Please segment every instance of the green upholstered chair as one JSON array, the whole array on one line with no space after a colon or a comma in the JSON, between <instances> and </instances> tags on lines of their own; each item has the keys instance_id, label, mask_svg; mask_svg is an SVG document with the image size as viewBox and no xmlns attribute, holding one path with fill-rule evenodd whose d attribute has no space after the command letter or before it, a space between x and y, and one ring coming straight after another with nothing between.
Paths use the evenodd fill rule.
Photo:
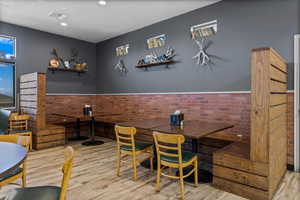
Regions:
<instances>
[{"instance_id":1,"label":"green upholstered chair","mask_svg":"<svg viewBox=\"0 0 300 200\"><path fill-rule=\"evenodd\" d=\"M34 187L22 188L18 188L11 190L7 197L6 196L5 200L65 200L68 185L71 174L72 167L73 165L74 151L72 147L67 147L65 151L65 159L62 171L63 171L63 179L61 185L61 187L55 186L44 186Z\"/></svg>"},{"instance_id":2,"label":"green upholstered chair","mask_svg":"<svg viewBox=\"0 0 300 200\"><path fill-rule=\"evenodd\" d=\"M10 114L11 112L7 110L1 109L0 110L0 135L8 134L8 126Z\"/></svg>"},{"instance_id":3,"label":"green upholstered chair","mask_svg":"<svg viewBox=\"0 0 300 200\"><path fill-rule=\"evenodd\" d=\"M117 176L120 176L120 173L121 159L127 155L132 156L132 164L134 171L134 180L137 180L137 156L141 154L148 154L145 159L149 159L150 160L150 164L151 172L153 171L153 145L151 144L142 143L136 142L134 137L136 134L136 128L132 127L123 127L116 125L115 128L116 137L117 141Z\"/></svg>"},{"instance_id":4,"label":"green upholstered chair","mask_svg":"<svg viewBox=\"0 0 300 200\"><path fill-rule=\"evenodd\" d=\"M153 135L155 143L157 154L157 178L156 189L159 193L160 189L160 179L161 175L174 179L179 179L181 195L181 199L185 199L184 184L184 178L188 177L194 173L195 184L198 184L198 166L197 155L190 152L182 151L182 145L185 140L184 136L179 134L169 134L154 132ZM183 173L183 169L189 166L193 166L193 170L185 175ZM173 176L171 173L173 168L179 169L179 176ZM163 171L168 166L170 174L165 174Z\"/></svg>"},{"instance_id":5,"label":"green upholstered chair","mask_svg":"<svg viewBox=\"0 0 300 200\"><path fill-rule=\"evenodd\" d=\"M11 191L10 196L5 199L6 200L59 200L61 190L60 187L52 186L39 186L39 187L19 188L17 188Z\"/></svg>"}]
</instances>

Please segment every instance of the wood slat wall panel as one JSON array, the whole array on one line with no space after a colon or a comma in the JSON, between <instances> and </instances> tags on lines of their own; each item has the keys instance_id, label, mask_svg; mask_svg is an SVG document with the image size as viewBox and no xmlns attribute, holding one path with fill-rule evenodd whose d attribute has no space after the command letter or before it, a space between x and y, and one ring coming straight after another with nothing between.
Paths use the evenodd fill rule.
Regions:
<instances>
[{"instance_id":1,"label":"wood slat wall panel","mask_svg":"<svg viewBox=\"0 0 300 200\"><path fill-rule=\"evenodd\" d=\"M270 106L273 106L282 104L286 104L287 102L287 94L271 94L270 97Z\"/></svg>"},{"instance_id":2,"label":"wood slat wall panel","mask_svg":"<svg viewBox=\"0 0 300 200\"><path fill-rule=\"evenodd\" d=\"M44 129L46 126L46 118L45 105L46 87L46 75L44 74L38 74L38 94L37 99L38 115L38 119L36 123L37 125L37 129Z\"/></svg>"},{"instance_id":3,"label":"wood slat wall panel","mask_svg":"<svg viewBox=\"0 0 300 200\"><path fill-rule=\"evenodd\" d=\"M269 113L268 109L270 104L268 96L270 91L269 80L270 80L269 73L270 68L265 66L270 66L270 59L269 61L270 52L266 50L261 51L252 51L251 60L251 122L251 160L259 162L268 162L268 145L266 145L268 142L268 131Z\"/></svg>"},{"instance_id":4,"label":"wood slat wall panel","mask_svg":"<svg viewBox=\"0 0 300 200\"><path fill-rule=\"evenodd\" d=\"M37 102L35 101L24 101L24 100L20 102L21 107L36 108L37 108Z\"/></svg>"},{"instance_id":5,"label":"wood slat wall panel","mask_svg":"<svg viewBox=\"0 0 300 200\"><path fill-rule=\"evenodd\" d=\"M287 104L280 104L282 105L274 106L270 107L270 120L272 120L287 112Z\"/></svg>"},{"instance_id":6,"label":"wood slat wall panel","mask_svg":"<svg viewBox=\"0 0 300 200\"><path fill-rule=\"evenodd\" d=\"M269 183L269 198L271 199L275 193L280 183L282 178L286 171L287 163L287 108L285 107L279 108L274 108L277 109L277 113L281 113L280 117L276 117L270 121L269 128L269 141L268 145L269 147L268 151L269 155L269 175L268 179ZM272 64L274 66L282 71L287 72L287 66L283 58L272 49L270 59ZM287 101L287 94L272 94L270 98L270 105L280 104L284 103L286 107ZM278 77L280 74L282 79L287 80L287 74L278 72L277 75ZM280 88L283 92L287 92L287 86ZM270 109L270 115L273 108L275 107L271 106Z\"/></svg>"},{"instance_id":7,"label":"wood slat wall panel","mask_svg":"<svg viewBox=\"0 0 300 200\"><path fill-rule=\"evenodd\" d=\"M223 179L217 178L219 177L214 177L213 181L213 185L218 188L225 191L232 193L237 194L246 198L253 200L265 200L269 199L269 195L268 192L250 187L242 184L234 183L234 182Z\"/></svg>"},{"instance_id":8,"label":"wood slat wall panel","mask_svg":"<svg viewBox=\"0 0 300 200\"><path fill-rule=\"evenodd\" d=\"M52 135L38 136L37 139L37 143L45 143L57 141L65 140L65 134L63 133L59 134Z\"/></svg>"},{"instance_id":9,"label":"wood slat wall panel","mask_svg":"<svg viewBox=\"0 0 300 200\"><path fill-rule=\"evenodd\" d=\"M20 102L21 108L23 112L31 115L30 124L31 129L32 127L34 137L33 138L34 147L37 149L51 147L59 145L63 145L65 142L65 128L61 126L46 126L45 104L46 86L46 78L45 74L39 73L34 73L28 74L20 76L21 83L20 84L21 91L20 89L21 96L20 94Z\"/></svg>"},{"instance_id":10,"label":"wood slat wall panel","mask_svg":"<svg viewBox=\"0 0 300 200\"><path fill-rule=\"evenodd\" d=\"M37 82L35 81L31 81L33 82L25 82L20 84L20 88L22 89L27 88L37 88Z\"/></svg>"},{"instance_id":11,"label":"wood slat wall panel","mask_svg":"<svg viewBox=\"0 0 300 200\"><path fill-rule=\"evenodd\" d=\"M270 133L272 137L270 139L270 149L272 149L273 150L268 153L270 153L269 158L270 156L270 163L272 163L270 166L269 188L270 194L274 194L281 180L285 173L287 168L286 164L281 164L283 163L287 163L287 150L286 145L287 141L286 132L286 123L285 126L282 126Z\"/></svg>"},{"instance_id":12,"label":"wood slat wall panel","mask_svg":"<svg viewBox=\"0 0 300 200\"><path fill-rule=\"evenodd\" d=\"M287 117L285 113L284 113L279 116L275 118L269 122L270 130L270 134L274 131L283 127L286 129L287 119Z\"/></svg>"},{"instance_id":13,"label":"wood slat wall panel","mask_svg":"<svg viewBox=\"0 0 300 200\"><path fill-rule=\"evenodd\" d=\"M271 79L279 81L285 83L287 82L287 77L286 73L283 72L277 68L272 65L270 65L270 77Z\"/></svg>"},{"instance_id":14,"label":"wood slat wall panel","mask_svg":"<svg viewBox=\"0 0 300 200\"><path fill-rule=\"evenodd\" d=\"M42 143L38 143L34 144L34 148L37 149L44 149L57 146L61 146L65 144L65 142L61 140L57 141L54 141Z\"/></svg>"},{"instance_id":15,"label":"wood slat wall panel","mask_svg":"<svg viewBox=\"0 0 300 200\"><path fill-rule=\"evenodd\" d=\"M23 112L32 116L32 115L36 115L37 114L37 110L35 108L31 108L21 107L21 109Z\"/></svg>"},{"instance_id":16,"label":"wood slat wall panel","mask_svg":"<svg viewBox=\"0 0 300 200\"><path fill-rule=\"evenodd\" d=\"M270 83L270 88L272 93L285 93L287 90L287 85L284 83L283 83L276 81L271 80Z\"/></svg>"},{"instance_id":17,"label":"wood slat wall panel","mask_svg":"<svg viewBox=\"0 0 300 200\"><path fill-rule=\"evenodd\" d=\"M284 72L287 72L286 60L285 62L284 59L276 52L272 49L270 51L270 55L269 60L270 58L270 63L275 67L279 69Z\"/></svg>"},{"instance_id":18,"label":"wood slat wall panel","mask_svg":"<svg viewBox=\"0 0 300 200\"><path fill-rule=\"evenodd\" d=\"M218 153L214 153L213 162L215 164L217 164L223 166L232 168L251 173L263 176L267 176L269 172L268 171L269 168L267 164L256 162L254 162L248 159L240 158L232 155L216 152Z\"/></svg>"},{"instance_id":19,"label":"wood slat wall panel","mask_svg":"<svg viewBox=\"0 0 300 200\"><path fill-rule=\"evenodd\" d=\"M214 154L214 165L220 165L224 168L216 168L218 176L214 177L213 184L221 189L243 196L250 199L255 199L270 200L275 193L286 170L287 162L287 88L286 84L287 76L286 70L287 70L286 64L283 58L271 48L252 49L251 64L251 134L249 154L250 154L250 160L247 156L247 148L243 148L243 146L234 144ZM265 171L266 179L263 180L249 175L254 173L259 175L252 167L263 162L266 166ZM245 159L242 162L241 158Z\"/></svg>"},{"instance_id":20,"label":"wood slat wall panel","mask_svg":"<svg viewBox=\"0 0 300 200\"><path fill-rule=\"evenodd\" d=\"M38 93L37 88L30 88L28 89L20 89L20 94L23 95L37 95L37 91Z\"/></svg>"},{"instance_id":21,"label":"wood slat wall panel","mask_svg":"<svg viewBox=\"0 0 300 200\"><path fill-rule=\"evenodd\" d=\"M37 79L38 75L38 73L36 72L34 73L24 74L20 76L20 83L26 82L37 81L38 77Z\"/></svg>"},{"instance_id":22,"label":"wood slat wall panel","mask_svg":"<svg viewBox=\"0 0 300 200\"><path fill-rule=\"evenodd\" d=\"M33 94L35 95L20 95L20 101L37 101L37 95Z\"/></svg>"},{"instance_id":23,"label":"wood slat wall panel","mask_svg":"<svg viewBox=\"0 0 300 200\"><path fill-rule=\"evenodd\" d=\"M228 180L239 183L252 186L258 189L266 190L267 192L268 188L268 182L267 177L261 176L256 175L233 169L228 168L216 165L214 165L213 168L213 172L214 176L221 177Z\"/></svg>"},{"instance_id":24,"label":"wood slat wall panel","mask_svg":"<svg viewBox=\"0 0 300 200\"><path fill-rule=\"evenodd\" d=\"M44 129L41 129L39 132L39 136L55 135L56 134L64 134L65 130L66 129L62 126L57 126L57 128L52 127L48 127Z\"/></svg>"}]
</instances>

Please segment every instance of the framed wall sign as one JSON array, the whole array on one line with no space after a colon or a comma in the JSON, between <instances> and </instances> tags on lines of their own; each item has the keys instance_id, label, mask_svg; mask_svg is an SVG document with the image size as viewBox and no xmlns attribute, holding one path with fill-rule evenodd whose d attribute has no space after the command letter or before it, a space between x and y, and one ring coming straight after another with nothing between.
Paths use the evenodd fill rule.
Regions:
<instances>
[{"instance_id":1,"label":"framed wall sign","mask_svg":"<svg viewBox=\"0 0 300 200\"><path fill-rule=\"evenodd\" d=\"M194 39L196 38L205 37L209 36L214 35L217 33L217 20L213 20L213 21L208 22L192 26L190 29L192 38Z\"/></svg>"},{"instance_id":2,"label":"framed wall sign","mask_svg":"<svg viewBox=\"0 0 300 200\"><path fill-rule=\"evenodd\" d=\"M123 56L128 54L129 44L127 44L116 48L116 52L117 56Z\"/></svg>"},{"instance_id":3,"label":"framed wall sign","mask_svg":"<svg viewBox=\"0 0 300 200\"><path fill-rule=\"evenodd\" d=\"M166 39L166 35L164 34L157 36L147 39L147 43L148 49L150 49L164 46L165 44Z\"/></svg>"}]
</instances>

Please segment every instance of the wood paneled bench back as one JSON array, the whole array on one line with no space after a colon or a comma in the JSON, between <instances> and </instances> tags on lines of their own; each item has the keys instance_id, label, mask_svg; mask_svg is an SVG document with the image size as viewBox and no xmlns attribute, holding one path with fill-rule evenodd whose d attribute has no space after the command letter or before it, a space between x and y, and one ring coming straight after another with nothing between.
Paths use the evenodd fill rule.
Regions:
<instances>
[{"instance_id":1,"label":"wood paneled bench back","mask_svg":"<svg viewBox=\"0 0 300 200\"><path fill-rule=\"evenodd\" d=\"M36 73L25 74L20 76L20 107L23 113L31 115L30 123L30 127L33 133L33 148L37 149L41 149L56 146L65 144L65 128L62 126L55 126L50 124L46 124L45 102L46 88L46 75L43 73Z\"/></svg>"},{"instance_id":2,"label":"wood paneled bench back","mask_svg":"<svg viewBox=\"0 0 300 200\"><path fill-rule=\"evenodd\" d=\"M272 199L286 171L287 163L287 67L286 62L273 48L260 48L252 50L251 57L251 132L249 144L235 143L215 153L214 154L214 178L213 185L219 188L253 200L267 200Z\"/></svg>"}]
</instances>

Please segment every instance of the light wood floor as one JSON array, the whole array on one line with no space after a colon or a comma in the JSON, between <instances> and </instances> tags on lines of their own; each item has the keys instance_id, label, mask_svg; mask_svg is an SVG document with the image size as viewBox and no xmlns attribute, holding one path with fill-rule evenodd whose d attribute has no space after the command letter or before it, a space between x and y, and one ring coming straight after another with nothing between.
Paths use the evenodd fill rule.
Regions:
<instances>
[{"instance_id":1,"label":"light wood floor","mask_svg":"<svg viewBox=\"0 0 300 200\"><path fill-rule=\"evenodd\" d=\"M179 195L178 182L166 178L162 178L161 193L155 193L155 174L152 175L149 170L139 166L139 180L136 182L132 181L132 171L130 166L130 160L121 167L121 177L117 177L115 171L115 142L105 139L106 143L100 146L89 147L83 146L78 143L71 144L74 148L76 152L72 177L70 183L68 194L68 200L145 200L157 200L178 199ZM61 180L61 167L63 160L63 147L59 147L39 151L31 152L28 157L28 186L51 185L59 185ZM218 190L207 184L202 184L196 186L185 184L186 200L243 200L244 198ZM276 195L275 200L300 200L300 174L288 171ZM20 186L13 184L4 187L0 189L0 199L3 198L11 188Z\"/></svg>"}]
</instances>

